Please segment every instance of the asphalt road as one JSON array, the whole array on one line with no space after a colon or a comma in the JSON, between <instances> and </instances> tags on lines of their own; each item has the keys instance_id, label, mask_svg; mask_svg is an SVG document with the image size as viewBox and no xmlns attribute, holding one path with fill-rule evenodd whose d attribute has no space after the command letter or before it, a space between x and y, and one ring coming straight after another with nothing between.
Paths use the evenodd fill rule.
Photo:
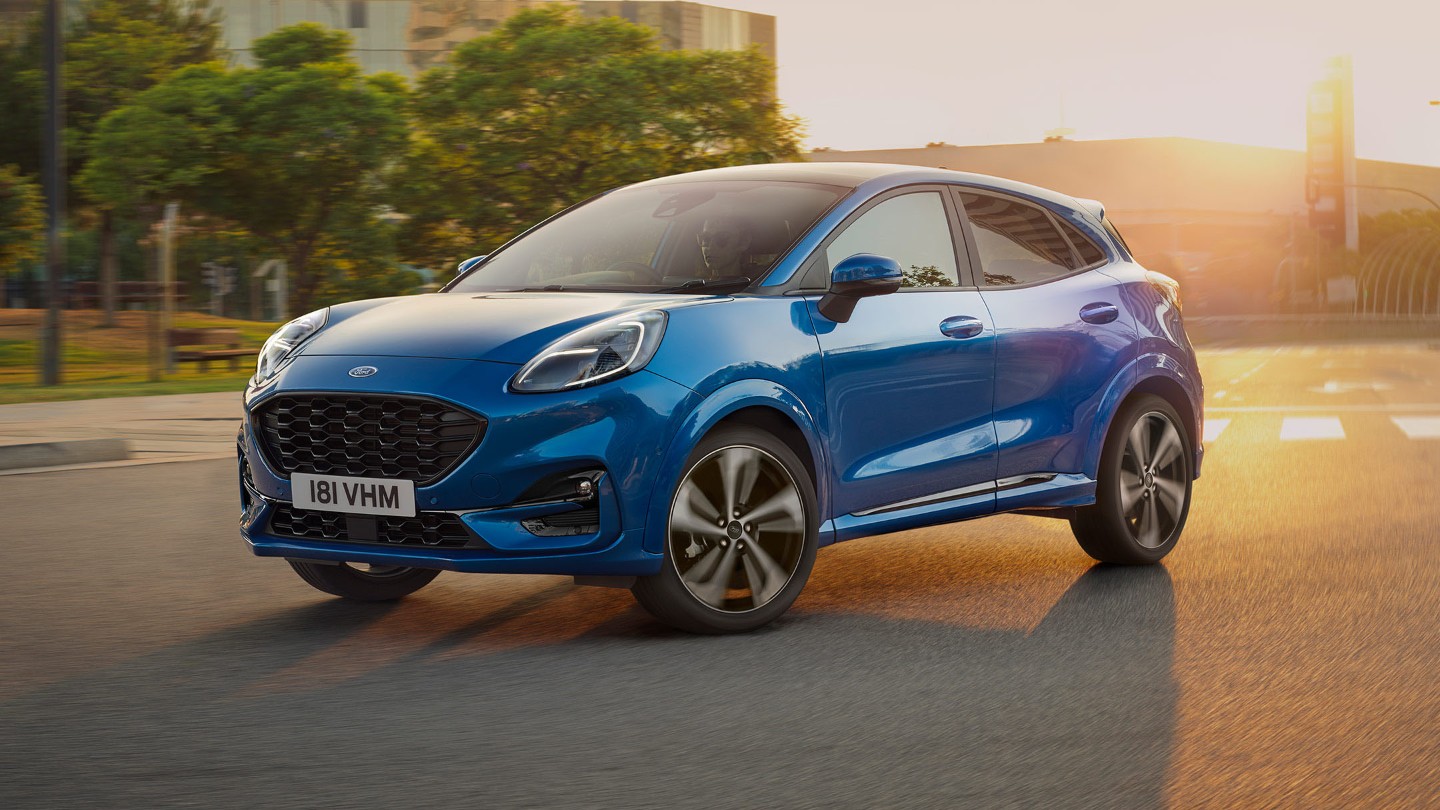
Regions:
<instances>
[{"instance_id":1,"label":"asphalt road","mask_svg":"<svg viewBox=\"0 0 1440 810\"><path fill-rule=\"evenodd\" d=\"M1440 345L1231 350L1206 354L1211 441L1186 537L1160 568L1092 567L1060 521L1009 516L859 541L822 550L811 583L786 619L752 636L697 639L654 626L622 591L576 588L563 578L447 575L395 607L347 605L310 590L281 562L250 557L236 536L233 466L210 461L0 477L0 807L984 807L1440 807L1440 388Z\"/></svg>"}]
</instances>

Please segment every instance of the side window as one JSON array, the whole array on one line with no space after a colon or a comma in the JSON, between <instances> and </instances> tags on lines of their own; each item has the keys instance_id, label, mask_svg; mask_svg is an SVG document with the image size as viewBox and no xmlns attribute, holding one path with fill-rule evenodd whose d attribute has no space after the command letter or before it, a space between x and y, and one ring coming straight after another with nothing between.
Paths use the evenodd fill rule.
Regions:
<instances>
[{"instance_id":1,"label":"side window","mask_svg":"<svg viewBox=\"0 0 1440 810\"><path fill-rule=\"evenodd\" d=\"M986 286L1005 286L1035 283L1068 274L1080 266L1065 239L1047 214L1040 208L1011 199L970 192L960 192L960 197L973 230Z\"/></svg>"},{"instance_id":2,"label":"side window","mask_svg":"<svg viewBox=\"0 0 1440 810\"><path fill-rule=\"evenodd\" d=\"M1081 267L1088 267L1098 264L1104 260L1105 256L1102 250L1070 223L1061 218L1055 217L1061 227L1078 254Z\"/></svg>"},{"instance_id":3,"label":"side window","mask_svg":"<svg viewBox=\"0 0 1440 810\"><path fill-rule=\"evenodd\" d=\"M362 0L350 0L347 7L347 27L351 29L363 29L368 27L368 19L366 3Z\"/></svg>"},{"instance_id":4,"label":"side window","mask_svg":"<svg viewBox=\"0 0 1440 810\"><path fill-rule=\"evenodd\" d=\"M841 260L858 253L871 253L892 258L900 264L905 277L902 287L953 287L959 284L954 246L949 219L940 192L929 191L906 194L879 203L850 224L826 249L826 271L832 271Z\"/></svg>"}]
</instances>

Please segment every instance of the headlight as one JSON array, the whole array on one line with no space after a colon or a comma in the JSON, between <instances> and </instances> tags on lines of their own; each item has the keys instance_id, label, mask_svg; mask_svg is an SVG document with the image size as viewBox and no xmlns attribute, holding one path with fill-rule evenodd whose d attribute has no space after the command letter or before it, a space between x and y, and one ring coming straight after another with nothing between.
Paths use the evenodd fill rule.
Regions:
<instances>
[{"instance_id":1,"label":"headlight","mask_svg":"<svg viewBox=\"0 0 1440 810\"><path fill-rule=\"evenodd\" d=\"M663 311L646 310L609 319L573 333L548 347L520 370L511 381L511 390L522 393L550 392L573 389L606 381L641 369L653 356L661 341L667 318Z\"/></svg>"},{"instance_id":2,"label":"headlight","mask_svg":"<svg viewBox=\"0 0 1440 810\"><path fill-rule=\"evenodd\" d=\"M257 361L257 371L251 382L251 386L262 384L276 374L285 360L295 349L320 330L326 323L328 316L328 308L304 315L289 322L276 331L265 343L259 353Z\"/></svg>"}]
</instances>

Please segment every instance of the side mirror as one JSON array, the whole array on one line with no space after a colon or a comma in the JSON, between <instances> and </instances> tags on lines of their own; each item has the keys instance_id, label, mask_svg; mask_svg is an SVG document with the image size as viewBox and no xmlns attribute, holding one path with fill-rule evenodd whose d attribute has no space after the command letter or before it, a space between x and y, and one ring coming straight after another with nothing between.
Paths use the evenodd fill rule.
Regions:
<instances>
[{"instance_id":1,"label":"side mirror","mask_svg":"<svg viewBox=\"0 0 1440 810\"><path fill-rule=\"evenodd\" d=\"M456 274L457 277L463 274L472 268L481 263L488 258L488 255L479 255L467 259L460 262L457 267Z\"/></svg>"},{"instance_id":2,"label":"side mirror","mask_svg":"<svg viewBox=\"0 0 1440 810\"><path fill-rule=\"evenodd\" d=\"M901 289L903 274L898 262L893 259L872 254L854 254L841 261L833 270L829 291L818 304L818 311L827 318L837 323L848 322L859 298L889 294Z\"/></svg>"}]
</instances>

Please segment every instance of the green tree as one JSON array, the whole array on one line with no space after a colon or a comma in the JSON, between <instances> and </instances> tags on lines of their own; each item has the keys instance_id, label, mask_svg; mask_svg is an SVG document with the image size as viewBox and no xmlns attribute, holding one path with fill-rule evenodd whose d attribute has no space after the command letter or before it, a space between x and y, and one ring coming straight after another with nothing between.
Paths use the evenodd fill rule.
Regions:
<instances>
[{"instance_id":1,"label":"green tree","mask_svg":"<svg viewBox=\"0 0 1440 810\"><path fill-rule=\"evenodd\" d=\"M662 51L653 30L615 18L585 19L569 8L544 8L516 14L494 33L459 46L446 63L422 76L413 104L418 131L397 190L396 206L409 216L404 241L418 249L413 258L429 263L456 260L486 244L492 245L560 209L612 187L667 174L730 165L799 159L799 121L784 114L775 98L772 64L758 51Z\"/></svg>"},{"instance_id":2,"label":"green tree","mask_svg":"<svg viewBox=\"0 0 1440 810\"><path fill-rule=\"evenodd\" d=\"M954 286L954 282L934 265L924 266L910 265L909 270L903 271L903 286L924 288L933 287L945 287Z\"/></svg>"},{"instance_id":3,"label":"green tree","mask_svg":"<svg viewBox=\"0 0 1440 810\"><path fill-rule=\"evenodd\" d=\"M365 76L348 56L350 36L309 22L278 30L254 43L259 68L227 70L215 64L182 69L101 121L96 138L96 157L81 179L87 189L111 206L137 205L178 198L190 211L234 223L267 242L287 261L291 277L293 307L303 311L311 305L320 281L311 262L328 241L345 238L332 230L336 224L371 221L383 200L380 169L405 147L405 85L397 75Z\"/></svg>"},{"instance_id":4,"label":"green tree","mask_svg":"<svg viewBox=\"0 0 1440 810\"><path fill-rule=\"evenodd\" d=\"M91 154L91 139L99 120L184 65L206 62L214 58L220 34L218 13L209 7L208 0L91 0L68 27L64 62L67 160L72 178L82 171ZM44 77L40 62L42 32L37 24L22 38L0 49L0 74L7 78L0 86L0 163L11 162L30 174L40 172ZM98 211L100 271L107 325L112 322L114 309L113 288L117 275L115 210L102 204Z\"/></svg>"},{"instance_id":5,"label":"green tree","mask_svg":"<svg viewBox=\"0 0 1440 810\"><path fill-rule=\"evenodd\" d=\"M66 33L64 64L68 158L73 172L80 169L88 152L86 141L100 118L150 87L181 66L214 60L220 32L218 12L209 8L208 0L89 0L70 21ZM44 111L43 31L37 16L24 35L0 46L0 115L0 163L16 164L25 174L38 174L41 169L41 135Z\"/></svg>"},{"instance_id":6,"label":"green tree","mask_svg":"<svg viewBox=\"0 0 1440 810\"><path fill-rule=\"evenodd\" d=\"M5 298L4 282L9 275L20 264L39 260L42 253L44 226L44 214L42 208L42 196L37 186L22 175L16 167L0 165L0 306L4 306Z\"/></svg>"}]
</instances>

